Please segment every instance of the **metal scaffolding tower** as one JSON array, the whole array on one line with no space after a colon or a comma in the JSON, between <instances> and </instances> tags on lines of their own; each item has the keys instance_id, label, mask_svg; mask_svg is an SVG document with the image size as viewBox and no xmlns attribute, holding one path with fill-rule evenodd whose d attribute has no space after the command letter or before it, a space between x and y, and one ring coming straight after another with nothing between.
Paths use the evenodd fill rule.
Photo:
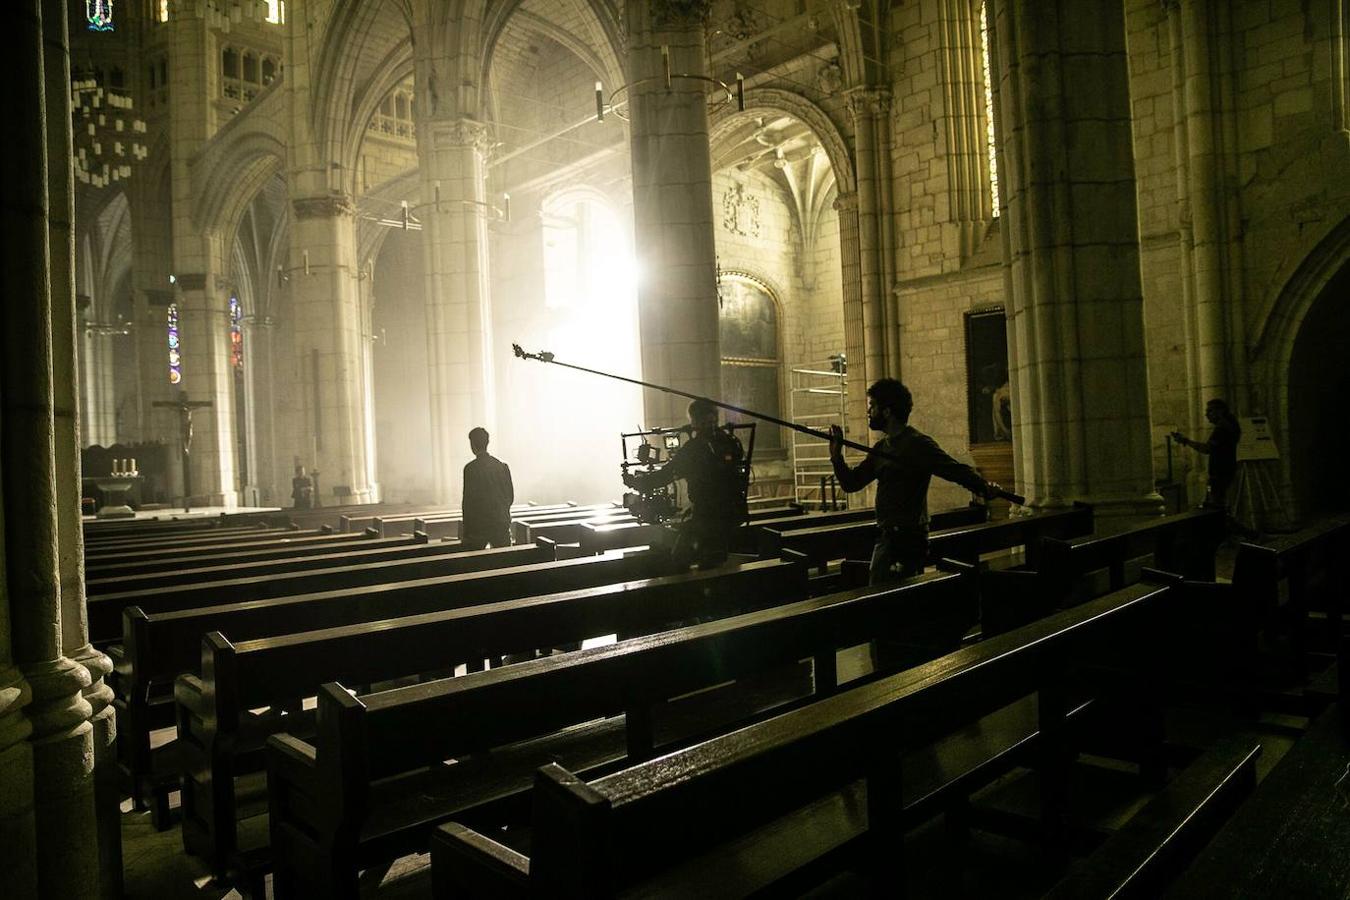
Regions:
<instances>
[{"instance_id":1,"label":"metal scaffolding tower","mask_svg":"<svg viewBox=\"0 0 1350 900\"><path fill-rule=\"evenodd\" d=\"M827 362L823 366L803 365L791 368L791 384L789 394L791 422L824 432L832 425L844 426L846 411L846 375ZM792 431L792 458L794 474L794 500L805 508L827 509L847 507L846 495L837 488L829 458L827 441L800 432Z\"/></svg>"}]
</instances>

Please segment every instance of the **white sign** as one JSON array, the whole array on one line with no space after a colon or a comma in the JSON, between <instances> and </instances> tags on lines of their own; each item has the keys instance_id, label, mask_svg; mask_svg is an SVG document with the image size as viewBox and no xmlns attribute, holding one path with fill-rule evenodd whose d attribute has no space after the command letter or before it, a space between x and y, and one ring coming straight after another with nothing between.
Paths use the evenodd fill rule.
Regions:
<instances>
[{"instance_id":1,"label":"white sign","mask_svg":"<svg viewBox=\"0 0 1350 900\"><path fill-rule=\"evenodd\" d=\"M1267 417L1244 417L1239 419L1241 430L1237 451L1237 461L1244 461L1278 459L1279 455Z\"/></svg>"}]
</instances>

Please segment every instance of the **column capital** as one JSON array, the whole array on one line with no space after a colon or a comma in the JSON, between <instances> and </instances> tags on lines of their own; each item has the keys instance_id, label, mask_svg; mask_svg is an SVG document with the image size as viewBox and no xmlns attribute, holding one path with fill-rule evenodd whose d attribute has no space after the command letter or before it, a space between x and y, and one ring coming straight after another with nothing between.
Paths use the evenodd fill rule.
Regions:
<instances>
[{"instance_id":1,"label":"column capital","mask_svg":"<svg viewBox=\"0 0 1350 900\"><path fill-rule=\"evenodd\" d=\"M709 18L712 5L711 0L651 0L651 22L653 27L658 30L687 28L705 23Z\"/></svg>"},{"instance_id":2,"label":"column capital","mask_svg":"<svg viewBox=\"0 0 1350 900\"><path fill-rule=\"evenodd\" d=\"M296 198L292 199L292 206L297 219L331 218L354 215L355 208L351 198L344 194L337 193L313 197Z\"/></svg>"},{"instance_id":3,"label":"column capital","mask_svg":"<svg viewBox=\"0 0 1350 900\"><path fill-rule=\"evenodd\" d=\"M438 149L474 149L486 158L496 146L489 124L465 117L456 119L433 120L419 125L419 134L424 128L431 138L431 146Z\"/></svg>"},{"instance_id":4,"label":"column capital","mask_svg":"<svg viewBox=\"0 0 1350 900\"><path fill-rule=\"evenodd\" d=\"M207 274L202 272L197 272L193 273L184 273L175 275L175 282L181 291L204 291L207 286Z\"/></svg>"},{"instance_id":5,"label":"column capital","mask_svg":"<svg viewBox=\"0 0 1350 900\"><path fill-rule=\"evenodd\" d=\"M883 115L889 112L891 101L891 91L887 88L862 86L853 88L846 92L848 110L855 120L860 116L866 114Z\"/></svg>"},{"instance_id":6,"label":"column capital","mask_svg":"<svg viewBox=\"0 0 1350 900\"><path fill-rule=\"evenodd\" d=\"M838 192L831 206L836 212L853 211L857 211L858 201L858 196L856 192Z\"/></svg>"}]
</instances>

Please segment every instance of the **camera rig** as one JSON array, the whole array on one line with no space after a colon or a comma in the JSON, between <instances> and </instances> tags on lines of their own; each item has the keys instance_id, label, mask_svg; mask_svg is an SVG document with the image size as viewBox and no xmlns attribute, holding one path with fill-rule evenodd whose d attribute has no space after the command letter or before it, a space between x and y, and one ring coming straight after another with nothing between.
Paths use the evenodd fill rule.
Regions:
<instances>
[{"instance_id":1,"label":"camera rig","mask_svg":"<svg viewBox=\"0 0 1350 900\"><path fill-rule=\"evenodd\" d=\"M692 435L692 428L688 425L670 428L655 428L621 434L622 452L621 471L623 475L652 473L664 466ZM638 521L648 524L663 525L679 517L685 506L683 489L674 482L646 490L635 490L625 494L622 503ZM746 497L751 473L750 462L754 446L755 422L734 422L719 426L719 430L740 438L745 451L738 468L741 496Z\"/></svg>"}]
</instances>

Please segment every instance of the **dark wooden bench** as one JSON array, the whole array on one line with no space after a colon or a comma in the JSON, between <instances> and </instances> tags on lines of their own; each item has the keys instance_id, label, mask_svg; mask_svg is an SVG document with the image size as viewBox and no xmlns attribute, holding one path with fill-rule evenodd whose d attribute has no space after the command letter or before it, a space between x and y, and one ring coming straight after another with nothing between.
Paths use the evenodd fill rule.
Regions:
<instances>
[{"instance_id":1,"label":"dark wooden bench","mask_svg":"<svg viewBox=\"0 0 1350 900\"><path fill-rule=\"evenodd\" d=\"M1320 716L1269 773L1250 800L1241 807L1164 895L1168 897L1280 897L1337 900L1350 896L1350 754L1350 721L1345 693Z\"/></svg>"},{"instance_id":2,"label":"dark wooden bench","mask_svg":"<svg viewBox=\"0 0 1350 900\"><path fill-rule=\"evenodd\" d=\"M806 522L792 522L776 527L759 528L759 556L766 558L777 556L784 550L789 549L805 555L813 567L822 569L832 560L869 558L876 536L876 521L857 521L815 527ZM977 505L940 511L930 516L930 531L935 531L981 523L987 520L987 507Z\"/></svg>"},{"instance_id":3,"label":"dark wooden bench","mask_svg":"<svg viewBox=\"0 0 1350 900\"><path fill-rule=\"evenodd\" d=\"M115 665L114 704L118 714L118 758L135 802L153 804L157 822L167 824L166 788L176 777L174 748L151 752L151 731L173 724L172 682L179 675L194 672L200 660L200 642L207 633L219 630L233 640L244 640L484 604L562 590L588 588L652 575L653 561L643 555L615 553L575 560L521 564L520 547L456 554L455 561L485 568L430 578L149 614L136 605L125 610L123 644L110 653ZM507 569L490 569L491 556L475 558L475 554L490 554L519 563Z\"/></svg>"},{"instance_id":4,"label":"dark wooden bench","mask_svg":"<svg viewBox=\"0 0 1350 900\"><path fill-rule=\"evenodd\" d=\"M787 530L804 527L815 527L869 521L875 521L875 510L870 507L859 507L854 509L820 512L810 512L800 509L791 510L782 514L753 520L757 528L748 529L743 535L737 550L746 553L758 553L760 548L760 529L772 529Z\"/></svg>"},{"instance_id":5,"label":"dark wooden bench","mask_svg":"<svg viewBox=\"0 0 1350 900\"><path fill-rule=\"evenodd\" d=\"M427 533L430 537L459 538L463 514L457 511L451 514L417 517L412 522L412 528ZM577 508L575 502L543 505L529 504L518 508L512 507L512 518L533 514L540 515Z\"/></svg>"},{"instance_id":6,"label":"dark wooden bench","mask_svg":"<svg viewBox=\"0 0 1350 900\"><path fill-rule=\"evenodd\" d=\"M463 546L457 542L429 542L425 535L391 539L377 539L353 545L347 545L339 553L305 554L293 557L258 561L246 561L237 557L223 563L200 565L201 559L193 559L175 571L164 571L108 578L87 578L87 593L92 596L131 591L143 591L162 588L262 576L277 576L342 566L353 566L368 563L410 561L440 556L463 551Z\"/></svg>"},{"instance_id":7,"label":"dark wooden bench","mask_svg":"<svg viewBox=\"0 0 1350 900\"><path fill-rule=\"evenodd\" d=\"M592 513L579 518L532 522L515 522L512 527L518 541L529 542L545 537L560 544L579 542L583 525L591 524L600 525L631 523L636 522L635 518L623 508L617 510Z\"/></svg>"},{"instance_id":8,"label":"dark wooden bench","mask_svg":"<svg viewBox=\"0 0 1350 900\"><path fill-rule=\"evenodd\" d=\"M658 545L664 539L658 534L659 526L638 522L625 522L609 524L595 524L587 522L581 525L577 538L580 550L584 553L596 553L611 549ZM757 536L752 541L748 536L755 534L755 528L763 526L780 526L807 519L809 515L797 506L762 505L749 511L746 525L741 529L742 536L736 545L742 549L750 545L757 546Z\"/></svg>"},{"instance_id":9,"label":"dark wooden bench","mask_svg":"<svg viewBox=\"0 0 1350 900\"><path fill-rule=\"evenodd\" d=\"M954 647L963 627L949 623L963 611L973 616L973 587L968 576L935 574L901 586L804 601L581 652L357 698L336 685L325 685L319 696L318 727L313 744L286 735L271 738L269 756L271 827L278 860L274 883L279 898L314 890L332 897L354 897L358 869L424 847L431 828L449 816L483 811L490 801L500 807L527 789L534 760L571 757L581 769L649 758L671 745L726 731L776 705L835 691L835 650L920 623ZM827 660L783 692L738 689L741 683L811 658ZM471 769L472 760L444 768L438 761L487 751L485 771ZM534 738L527 753L511 745ZM739 683L707 691L734 678Z\"/></svg>"},{"instance_id":10,"label":"dark wooden bench","mask_svg":"<svg viewBox=\"0 0 1350 900\"><path fill-rule=\"evenodd\" d=\"M384 583L390 583L544 561L555 558L552 544L544 543L503 548L494 555L479 555L461 552L418 558L355 563L279 574L250 575L211 581L93 595L87 603L90 641L102 645L121 637L123 610L134 605L150 613L243 602Z\"/></svg>"},{"instance_id":11,"label":"dark wooden bench","mask_svg":"<svg viewBox=\"0 0 1350 900\"><path fill-rule=\"evenodd\" d=\"M1343 604L1348 582L1341 568L1350 553L1350 514L1324 518L1292 534L1280 536L1263 544L1242 543L1234 566L1233 583L1260 618L1268 637L1287 644L1286 665L1290 677L1299 683L1307 678L1309 653L1315 649L1333 655L1344 633Z\"/></svg>"},{"instance_id":12,"label":"dark wooden bench","mask_svg":"<svg viewBox=\"0 0 1350 900\"><path fill-rule=\"evenodd\" d=\"M168 558L148 562L116 563L86 566L87 583L132 576L147 576L183 570L185 566L195 568L218 566L246 565L258 562L298 559L308 556L331 556L336 553L362 553L424 544L426 540L416 535L407 535L394 538L381 539L368 535L360 543L320 544L297 546L281 544L262 549L252 549L235 552L227 550L217 553L192 555L188 560ZM354 534L351 540L361 540ZM97 592L104 592L101 585Z\"/></svg>"},{"instance_id":13,"label":"dark wooden bench","mask_svg":"<svg viewBox=\"0 0 1350 900\"><path fill-rule=\"evenodd\" d=\"M227 542L219 544L202 544L186 547L172 545L149 549L86 556L87 562L95 566L119 563L137 563L170 560L188 560L197 556L203 556L224 552L244 552L256 549L296 548L321 545L335 549L355 541L368 540L374 537L372 533L322 533L305 536L281 536L243 542Z\"/></svg>"},{"instance_id":14,"label":"dark wooden bench","mask_svg":"<svg viewBox=\"0 0 1350 900\"><path fill-rule=\"evenodd\" d=\"M1261 744L1250 735L1238 734L1222 739L1191 763L1088 858L1080 861L1046 896L1052 900L1100 900L1104 898L1155 898L1220 827L1256 786L1256 761L1261 752Z\"/></svg>"},{"instance_id":15,"label":"dark wooden bench","mask_svg":"<svg viewBox=\"0 0 1350 900\"><path fill-rule=\"evenodd\" d=\"M1225 536L1224 516L1215 510L1199 510L1154 518L1108 534L1094 534L1073 538L1048 537L1040 541L1036 567L988 571L982 575L982 592L997 601L986 605L981 629L990 636L1020 626L1077 602L1126 586L1142 571L1143 565L1213 582L1216 549ZM1136 568L1129 563L1148 559ZM1105 572L1104 580L1095 576Z\"/></svg>"},{"instance_id":16,"label":"dark wooden bench","mask_svg":"<svg viewBox=\"0 0 1350 900\"><path fill-rule=\"evenodd\" d=\"M308 537L332 533L332 529L316 529L240 527L217 529L201 534L129 537L111 541L93 543L86 549L89 554L106 555L122 552L132 552L175 547L190 549L202 545L244 543L272 539Z\"/></svg>"},{"instance_id":17,"label":"dark wooden bench","mask_svg":"<svg viewBox=\"0 0 1350 900\"><path fill-rule=\"evenodd\" d=\"M315 694L320 683L366 684L454 667L455 663L499 656L535 647L560 645L607 634L646 634L673 623L711 616L726 616L772 602L787 603L805 596L805 571L800 565L782 561L763 561L689 574L645 579L448 611L234 643L215 631L202 642L201 676L180 676L175 685L180 756L183 773L183 835L186 848L207 858L219 874L228 866L238 871L258 872L268 856L248 846L236 861L235 777L262 769L265 736L282 730L302 738L312 732L312 717L299 714L300 701ZM270 707L259 715L249 710Z\"/></svg>"},{"instance_id":18,"label":"dark wooden bench","mask_svg":"<svg viewBox=\"0 0 1350 900\"><path fill-rule=\"evenodd\" d=\"M433 882L438 896L477 897L665 895L741 897L782 884L797 873L828 862L853 864L874 876L873 892L889 893L901 871L908 796L902 753L931 743L1031 695L1037 696L1036 737L1044 839L1051 848L1060 842L1069 802L1068 772L1075 753L1071 712L1098 695L1098 673L1117 664L1128 674L1152 662L1130 649L1168 627L1177 610L1166 587L1139 585L892 676L842 692L768 720L600 777L571 772L565 763L545 766L536 777L528 852L504 842L502 833L457 822L441 827L432 839ZM1142 704L1160 709L1162 698L1148 678L1139 684ZM1124 678L1106 676L1108 696Z\"/></svg>"}]
</instances>

